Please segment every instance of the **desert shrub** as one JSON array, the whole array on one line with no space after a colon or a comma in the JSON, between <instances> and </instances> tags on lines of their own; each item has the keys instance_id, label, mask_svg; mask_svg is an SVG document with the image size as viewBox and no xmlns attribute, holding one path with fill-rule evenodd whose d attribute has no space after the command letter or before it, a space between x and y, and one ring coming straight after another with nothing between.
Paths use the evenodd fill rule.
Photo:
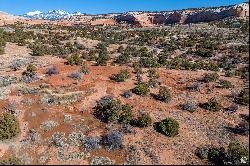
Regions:
<instances>
[{"instance_id":1,"label":"desert shrub","mask_svg":"<svg viewBox=\"0 0 250 166\"><path fill-rule=\"evenodd\" d=\"M141 67L149 68L152 67L158 67L159 66L158 61L159 60L155 57L141 57L139 61Z\"/></svg>"},{"instance_id":2,"label":"desert shrub","mask_svg":"<svg viewBox=\"0 0 250 166\"><path fill-rule=\"evenodd\" d=\"M82 80L82 76L80 72L75 72L71 73L68 77L69 77L75 80Z\"/></svg>"},{"instance_id":3,"label":"desert shrub","mask_svg":"<svg viewBox=\"0 0 250 166\"><path fill-rule=\"evenodd\" d=\"M135 73L143 74L143 72L142 68L141 68L139 63L137 62L133 62L132 66L134 70L134 74Z\"/></svg>"},{"instance_id":4,"label":"desert shrub","mask_svg":"<svg viewBox=\"0 0 250 166\"><path fill-rule=\"evenodd\" d=\"M157 131L169 137L173 137L178 135L179 133L179 123L175 120L171 118L167 118L165 119L160 122L156 123L155 128Z\"/></svg>"},{"instance_id":5,"label":"desert shrub","mask_svg":"<svg viewBox=\"0 0 250 166\"><path fill-rule=\"evenodd\" d=\"M249 66L245 66L243 67L242 67L238 69L235 71L235 75L239 76L244 79L249 79Z\"/></svg>"},{"instance_id":6,"label":"desert shrub","mask_svg":"<svg viewBox=\"0 0 250 166\"><path fill-rule=\"evenodd\" d=\"M233 77L235 74L235 72L231 70L227 70L225 73L225 77Z\"/></svg>"},{"instance_id":7,"label":"desert shrub","mask_svg":"<svg viewBox=\"0 0 250 166\"><path fill-rule=\"evenodd\" d=\"M82 59L77 55L71 55L73 56L69 56L67 59L67 60L66 64L74 66L72 65L81 65L82 63Z\"/></svg>"},{"instance_id":8,"label":"desert shrub","mask_svg":"<svg viewBox=\"0 0 250 166\"><path fill-rule=\"evenodd\" d=\"M161 82L156 79L149 79L148 84L150 87L159 87L161 84Z\"/></svg>"},{"instance_id":9,"label":"desert shrub","mask_svg":"<svg viewBox=\"0 0 250 166\"><path fill-rule=\"evenodd\" d=\"M112 122L129 123L133 119L132 114L132 107L126 104L124 105L123 106L119 100L115 100L111 97L109 96L105 96L107 97L104 97L100 100L97 102L97 106L95 108L95 116L101 120L105 122Z\"/></svg>"},{"instance_id":10,"label":"desert shrub","mask_svg":"<svg viewBox=\"0 0 250 166\"><path fill-rule=\"evenodd\" d=\"M46 50L44 45L40 43L38 43L32 46L32 56L44 56L46 54Z\"/></svg>"},{"instance_id":11,"label":"desert shrub","mask_svg":"<svg viewBox=\"0 0 250 166\"><path fill-rule=\"evenodd\" d=\"M29 64L26 69L27 70L22 73L22 77L21 80L26 83L29 83L38 79L37 73L36 70L37 70L35 65L31 64Z\"/></svg>"},{"instance_id":12,"label":"desert shrub","mask_svg":"<svg viewBox=\"0 0 250 166\"><path fill-rule=\"evenodd\" d=\"M138 117L137 124L139 127L147 127L151 125L152 121L152 120L151 116L147 113L143 113Z\"/></svg>"},{"instance_id":13,"label":"desert shrub","mask_svg":"<svg viewBox=\"0 0 250 166\"><path fill-rule=\"evenodd\" d=\"M3 140L10 139L16 136L20 133L20 129L18 120L15 117L15 116L9 113L3 113L0 117L0 140Z\"/></svg>"},{"instance_id":14,"label":"desert shrub","mask_svg":"<svg viewBox=\"0 0 250 166\"><path fill-rule=\"evenodd\" d=\"M230 163L230 164L234 165L249 164L249 150L244 146L238 142L234 142L236 143L230 143L228 147L227 159ZM242 161L245 161L245 163L242 163Z\"/></svg>"},{"instance_id":15,"label":"desert shrub","mask_svg":"<svg viewBox=\"0 0 250 166\"><path fill-rule=\"evenodd\" d=\"M123 54L119 55L115 61L116 63L121 64L127 64L130 60L130 55L127 53L121 53Z\"/></svg>"},{"instance_id":16,"label":"desert shrub","mask_svg":"<svg viewBox=\"0 0 250 166\"><path fill-rule=\"evenodd\" d=\"M136 75L136 80L138 84L145 82L144 81L141 73L137 72Z\"/></svg>"},{"instance_id":17,"label":"desert shrub","mask_svg":"<svg viewBox=\"0 0 250 166\"><path fill-rule=\"evenodd\" d=\"M130 105L126 104L124 105L122 105L122 111L119 118L119 122L122 123L126 124L130 124L133 119L132 109L133 109Z\"/></svg>"},{"instance_id":18,"label":"desert shrub","mask_svg":"<svg viewBox=\"0 0 250 166\"><path fill-rule=\"evenodd\" d=\"M118 82L123 82L130 78L130 75L128 70L122 70L122 72L121 70L119 74L115 74L110 77L110 79L115 81Z\"/></svg>"},{"instance_id":19,"label":"desert shrub","mask_svg":"<svg viewBox=\"0 0 250 166\"><path fill-rule=\"evenodd\" d=\"M27 72L35 72L37 70L35 65L31 64L28 64L27 68L26 69Z\"/></svg>"},{"instance_id":20,"label":"desert shrub","mask_svg":"<svg viewBox=\"0 0 250 166\"><path fill-rule=\"evenodd\" d=\"M46 74L50 76L52 75L56 75L60 73L58 68L54 67L47 69Z\"/></svg>"},{"instance_id":21,"label":"desert shrub","mask_svg":"<svg viewBox=\"0 0 250 166\"><path fill-rule=\"evenodd\" d=\"M84 141L84 147L88 150L97 150L101 148L101 138L99 137L86 137Z\"/></svg>"},{"instance_id":22,"label":"desert shrub","mask_svg":"<svg viewBox=\"0 0 250 166\"><path fill-rule=\"evenodd\" d=\"M149 84L144 83L140 83L132 90L133 92L134 93L138 95L145 96L149 94L150 90L149 86L147 85Z\"/></svg>"},{"instance_id":23,"label":"desert shrub","mask_svg":"<svg viewBox=\"0 0 250 166\"><path fill-rule=\"evenodd\" d=\"M99 66L103 66L107 65L107 61L111 58L110 57L107 52L99 52L99 54L97 58L96 59L96 65Z\"/></svg>"},{"instance_id":24,"label":"desert shrub","mask_svg":"<svg viewBox=\"0 0 250 166\"><path fill-rule=\"evenodd\" d=\"M148 77L152 79L158 79L160 76L158 72L156 72L158 71L154 69L150 69L148 72Z\"/></svg>"},{"instance_id":25,"label":"desert shrub","mask_svg":"<svg viewBox=\"0 0 250 166\"><path fill-rule=\"evenodd\" d=\"M210 73L212 74L208 73L209 74L205 74L204 79L203 78L204 82L208 82L206 83L210 82L214 82L218 80L220 76L216 73Z\"/></svg>"},{"instance_id":26,"label":"desert shrub","mask_svg":"<svg viewBox=\"0 0 250 166\"><path fill-rule=\"evenodd\" d=\"M170 92L169 88L162 86L161 88L160 86L159 93L156 97L157 99L163 102L170 102L172 98L171 92Z\"/></svg>"},{"instance_id":27,"label":"desert shrub","mask_svg":"<svg viewBox=\"0 0 250 166\"><path fill-rule=\"evenodd\" d=\"M224 80L220 80L220 82L219 82L221 87L226 89L233 88L234 88L234 87L230 81Z\"/></svg>"},{"instance_id":28,"label":"desert shrub","mask_svg":"<svg viewBox=\"0 0 250 166\"><path fill-rule=\"evenodd\" d=\"M88 67L86 62L84 62L81 67L80 72L84 74L89 74L90 72L89 68Z\"/></svg>"},{"instance_id":29,"label":"desert shrub","mask_svg":"<svg viewBox=\"0 0 250 166\"><path fill-rule=\"evenodd\" d=\"M196 111L198 107L196 102L192 101L188 101L186 102L182 105L182 109L186 111L188 111L192 113Z\"/></svg>"},{"instance_id":30,"label":"desert shrub","mask_svg":"<svg viewBox=\"0 0 250 166\"><path fill-rule=\"evenodd\" d=\"M23 38L19 38L17 41L17 45L20 46L25 46L27 43L25 39Z\"/></svg>"},{"instance_id":31,"label":"desert shrub","mask_svg":"<svg viewBox=\"0 0 250 166\"><path fill-rule=\"evenodd\" d=\"M7 45L6 44L6 42L4 38L0 36L0 47Z\"/></svg>"},{"instance_id":32,"label":"desert shrub","mask_svg":"<svg viewBox=\"0 0 250 166\"><path fill-rule=\"evenodd\" d=\"M122 133L118 131L113 131L111 132L107 135L105 139L105 143L111 151L112 148L112 150L117 149L121 149L123 146L123 141L124 139Z\"/></svg>"},{"instance_id":33,"label":"desert shrub","mask_svg":"<svg viewBox=\"0 0 250 166\"><path fill-rule=\"evenodd\" d=\"M89 61L92 61L96 59L97 58L96 53L97 55L97 51L95 50L90 50L88 53L87 57L85 58Z\"/></svg>"},{"instance_id":34,"label":"desert shrub","mask_svg":"<svg viewBox=\"0 0 250 166\"><path fill-rule=\"evenodd\" d=\"M5 53L4 49L5 48L0 46L0 55L3 55Z\"/></svg>"},{"instance_id":35,"label":"desert shrub","mask_svg":"<svg viewBox=\"0 0 250 166\"><path fill-rule=\"evenodd\" d=\"M207 159L208 158L208 154L210 147L209 146L206 146L202 147L197 147L195 151L195 154L201 159Z\"/></svg>"},{"instance_id":36,"label":"desert shrub","mask_svg":"<svg viewBox=\"0 0 250 166\"><path fill-rule=\"evenodd\" d=\"M207 103L201 104L201 107L207 110L214 112L221 111L223 108L220 102L215 98L210 98L212 99L209 99Z\"/></svg>"},{"instance_id":37,"label":"desert shrub","mask_svg":"<svg viewBox=\"0 0 250 166\"><path fill-rule=\"evenodd\" d=\"M122 45L120 46L119 47L117 50L118 53L122 53L124 51L124 47Z\"/></svg>"},{"instance_id":38,"label":"desert shrub","mask_svg":"<svg viewBox=\"0 0 250 166\"><path fill-rule=\"evenodd\" d=\"M10 157L10 158L2 160L0 160L0 165L23 165L23 163L19 158L15 157Z\"/></svg>"},{"instance_id":39,"label":"desert shrub","mask_svg":"<svg viewBox=\"0 0 250 166\"><path fill-rule=\"evenodd\" d=\"M195 53L197 56L203 57L207 58L205 57L212 57L213 56L213 52L209 49L200 48L198 49L197 49Z\"/></svg>"},{"instance_id":40,"label":"desert shrub","mask_svg":"<svg viewBox=\"0 0 250 166\"><path fill-rule=\"evenodd\" d=\"M158 64L162 66L165 66L167 63L168 56L164 54L165 55L160 55L158 59Z\"/></svg>"},{"instance_id":41,"label":"desert shrub","mask_svg":"<svg viewBox=\"0 0 250 166\"><path fill-rule=\"evenodd\" d=\"M96 47L96 49L104 51L108 51L107 50L108 43L101 42L103 43L98 43Z\"/></svg>"},{"instance_id":42,"label":"desert shrub","mask_svg":"<svg viewBox=\"0 0 250 166\"><path fill-rule=\"evenodd\" d=\"M247 88L242 90L241 91L237 97L236 96L236 101L238 104L245 105L249 105L249 89Z\"/></svg>"},{"instance_id":43,"label":"desert shrub","mask_svg":"<svg viewBox=\"0 0 250 166\"><path fill-rule=\"evenodd\" d=\"M211 162L216 165L245 165L249 164L249 150L239 142L231 142L228 147L227 150L222 147L207 146L207 145L203 147L198 147L195 152L196 155L201 159L207 159Z\"/></svg>"},{"instance_id":44,"label":"desert shrub","mask_svg":"<svg viewBox=\"0 0 250 166\"><path fill-rule=\"evenodd\" d=\"M225 155L225 149L223 148L219 148L213 147L209 149L208 154L208 159L212 162L217 165L223 165L224 162L223 161L225 157L226 153Z\"/></svg>"}]
</instances>

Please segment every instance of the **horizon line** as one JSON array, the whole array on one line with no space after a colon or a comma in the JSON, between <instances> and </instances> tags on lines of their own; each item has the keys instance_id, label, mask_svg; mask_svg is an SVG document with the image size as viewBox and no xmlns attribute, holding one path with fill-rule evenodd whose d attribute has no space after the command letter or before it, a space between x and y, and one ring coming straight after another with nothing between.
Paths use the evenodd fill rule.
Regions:
<instances>
[{"instance_id":1,"label":"horizon line","mask_svg":"<svg viewBox=\"0 0 250 166\"><path fill-rule=\"evenodd\" d=\"M55 11L59 11L59 10L67 12L70 14L79 12L83 15L102 15L115 14L119 14L133 12L143 12L148 13L153 12L157 13L164 12L170 12L177 11L188 10L199 9L212 8L227 7L231 7L237 5L246 3L249 4L249 2L241 2L243 3L239 3L230 5L223 5L215 6L217 5L211 6L204 7L206 6L200 7L193 7L180 9L160 10L130 10L122 12L115 12L99 13L87 13L79 11L75 11L69 12L67 10L61 9L55 9L44 11L36 9L30 11L26 13L20 14L22 15L15 14L8 12L4 11L0 11L1 12L2 12L13 15L14 16L22 16L30 12L40 11L40 12L44 13L55 10Z\"/></svg>"}]
</instances>

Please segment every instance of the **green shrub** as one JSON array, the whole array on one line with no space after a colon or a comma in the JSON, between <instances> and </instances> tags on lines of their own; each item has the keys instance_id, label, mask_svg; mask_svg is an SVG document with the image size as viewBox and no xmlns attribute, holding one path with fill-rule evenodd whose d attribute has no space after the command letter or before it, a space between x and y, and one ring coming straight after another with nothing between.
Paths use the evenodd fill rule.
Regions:
<instances>
[{"instance_id":1,"label":"green shrub","mask_svg":"<svg viewBox=\"0 0 250 166\"><path fill-rule=\"evenodd\" d=\"M35 65L31 64L28 64L27 68L26 69L27 72L32 73L30 72L35 72L37 70Z\"/></svg>"},{"instance_id":2,"label":"green shrub","mask_svg":"<svg viewBox=\"0 0 250 166\"><path fill-rule=\"evenodd\" d=\"M197 49L195 53L196 53L197 56L204 57L204 58L211 57L213 56L213 52L209 49L200 48L198 49Z\"/></svg>"},{"instance_id":3,"label":"green shrub","mask_svg":"<svg viewBox=\"0 0 250 166\"><path fill-rule=\"evenodd\" d=\"M98 100L97 104L95 112L95 116L99 119L107 123L110 122L115 122L126 123L126 124L130 123L133 118L132 113L132 107L126 104L124 106L119 100L115 100L111 97L107 96L108 97L103 97L99 102Z\"/></svg>"},{"instance_id":4,"label":"green shrub","mask_svg":"<svg viewBox=\"0 0 250 166\"><path fill-rule=\"evenodd\" d=\"M132 106L131 106L127 104L123 105L122 106L122 111L120 115L119 120L120 123L129 124L132 122L133 118L132 110Z\"/></svg>"},{"instance_id":5,"label":"green shrub","mask_svg":"<svg viewBox=\"0 0 250 166\"><path fill-rule=\"evenodd\" d=\"M1 47L0 45L0 55L3 55L5 52L4 47Z\"/></svg>"},{"instance_id":6,"label":"green shrub","mask_svg":"<svg viewBox=\"0 0 250 166\"><path fill-rule=\"evenodd\" d=\"M155 129L159 132L169 137L173 137L179 134L179 123L175 120L171 118L167 118L158 123L156 123Z\"/></svg>"},{"instance_id":7,"label":"green shrub","mask_svg":"<svg viewBox=\"0 0 250 166\"><path fill-rule=\"evenodd\" d=\"M142 113L140 117L138 119L137 123L139 127L147 127L151 125L152 121L152 120L151 116L147 113Z\"/></svg>"},{"instance_id":8,"label":"green shrub","mask_svg":"<svg viewBox=\"0 0 250 166\"><path fill-rule=\"evenodd\" d=\"M82 59L77 55L73 55L69 57L68 56L66 64L74 66L72 65L81 65L82 63Z\"/></svg>"},{"instance_id":9,"label":"green shrub","mask_svg":"<svg viewBox=\"0 0 250 166\"><path fill-rule=\"evenodd\" d=\"M18 120L14 117L15 116L9 113L3 113L0 117L0 140L3 140L10 139L16 136L20 133L20 129Z\"/></svg>"},{"instance_id":10,"label":"green shrub","mask_svg":"<svg viewBox=\"0 0 250 166\"><path fill-rule=\"evenodd\" d=\"M234 88L234 87L230 81L224 80L220 80L220 85L221 87L226 89L233 88Z\"/></svg>"},{"instance_id":11,"label":"green shrub","mask_svg":"<svg viewBox=\"0 0 250 166\"><path fill-rule=\"evenodd\" d=\"M46 50L44 45L40 43L33 45L32 52L32 56L44 56L46 54Z\"/></svg>"},{"instance_id":12,"label":"green shrub","mask_svg":"<svg viewBox=\"0 0 250 166\"><path fill-rule=\"evenodd\" d=\"M96 60L97 56L96 57L97 51L95 50L90 50L86 58L88 61L92 61Z\"/></svg>"},{"instance_id":13,"label":"green shrub","mask_svg":"<svg viewBox=\"0 0 250 166\"><path fill-rule=\"evenodd\" d=\"M247 148L238 142L236 143L230 143L228 147L228 154L227 156L230 163L232 163L232 165L239 165L243 164L242 161L243 159L246 163L244 164L249 164L249 152Z\"/></svg>"},{"instance_id":14,"label":"green shrub","mask_svg":"<svg viewBox=\"0 0 250 166\"><path fill-rule=\"evenodd\" d=\"M204 78L204 82L208 82L206 83L210 82L214 82L218 80L220 76L216 73L212 73L210 74L205 74Z\"/></svg>"},{"instance_id":15,"label":"green shrub","mask_svg":"<svg viewBox=\"0 0 250 166\"><path fill-rule=\"evenodd\" d=\"M138 95L145 96L149 94L150 90L149 86L147 85L149 84L143 83L139 83L133 90L134 93Z\"/></svg>"},{"instance_id":16,"label":"green shrub","mask_svg":"<svg viewBox=\"0 0 250 166\"><path fill-rule=\"evenodd\" d=\"M139 61L141 67L149 68L152 67L158 67L159 66L158 61L159 60L155 57L141 57Z\"/></svg>"},{"instance_id":17,"label":"green shrub","mask_svg":"<svg viewBox=\"0 0 250 166\"><path fill-rule=\"evenodd\" d=\"M23 163L19 158L15 157L10 157L10 158L2 160L0 160L0 165L23 165Z\"/></svg>"},{"instance_id":18,"label":"green shrub","mask_svg":"<svg viewBox=\"0 0 250 166\"><path fill-rule=\"evenodd\" d=\"M6 42L4 38L2 37L0 37L0 47L5 46L6 46Z\"/></svg>"},{"instance_id":19,"label":"green shrub","mask_svg":"<svg viewBox=\"0 0 250 166\"><path fill-rule=\"evenodd\" d=\"M167 64L168 56L166 55L160 55L158 59L158 63L162 66L165 66Z\"/></svg>"},{"instance_id":20,"label":"green shrub","mask_svg":"<svg viewBox=\"0 0 250 166\"><path fill-rule=\"evenodd\" d=\"M119 47L117 50L118 53L122 53L124 51L124 47L122 45L120 46Z\"/></svg>"},{"instance_id":21,"label":"green shrub","mask_svg":"<svg viewBox=\"0 0 250 166\"><path fill-rule=\"evenodd\" d=\"M122 54L118 56L115 62L119 64L127 64L130 60L130 55L127 53L122 53Z\"/></svg>"},{"instance_id":22,"label":"green shrub","mask_svg":"<svg viewBox=\"0 0 250 166\"><path fill-rule=\"evenodd\" d=\"M248 89L243 89L237 97L236 100L237 103L244 105L249 105L249 89L247 88Z\"/></svg>"},{"instance_id":23,"label":"green shrub","mask_svg":"<svg viewBox=\"0 0 250 166\"><path fill-rule=\"evenodd\" d=\"M172 98L171 93L169 89L170 88L165 87L161 86L163 87L160 87L159 94L157 95L157 99L164 102L168 102L171 101Z\"/></svg>"},{"instance_id":24,"label":"green shrub","mask_svg":"<svg viewBox=\"0 0 250 166\"><path fill-rule=\"evenodd\" d=\"M212 147L214 148L210 148L208 152L208 159L212 162L217 165L222 165L224 164L223 160L224 160L226 154L225 153L225 149L223 148L218 148Z\"/></svg>"},{"instance_id":25,"label":"green shrub","mask_svg":"<svg viewBox=\"0 0 250 166\"><path fill-rule=\"evenodd\" d=\"M156 69L150 69L148 72L148 77L151 79L159 79L160 76Z\"/></svg>"},{"instance_id":26,"label":"green shrub","mask_svg":"<svg viewBox=\"0 0 250 166\"><path fill-rule=\"evenodd\" d=\"M210 98L208 102L201 105L201 107L205 109L213 112L217 112L222 110L223 108L220 102L216 100L218 99L215 98Z\"/></svg>"},{"instance_id":27,"label":"green shrub","mask_svg":"<svg viewBox=\"0 0 250 166\"><path fill-rule=\"evenodd\" d=\"M90 72L89 68L88 67L86 62L84 62L81 66L80 72L84 74L89 74Z\"/></svg>"},{"instance_id":28,"label":"green shrub","mask_svg":"<svg viewBox=\"0 0 250 166\"><path fill-rule=\"evenodd\" d=\"M216 165L248 165L249 163L249 150L239 142L232 142L234 143L230 143L227 149L227 151L222 147L207 146L207 145L203 147L198 147L195 152L197 156L201 159L207 159L211 162Z\"/></svg>"},{"instance_id":29,"label":"green shrub","mask_svg":"<svg viewBox=\"0 0 250 166\"><path fill-rule=\"evenodd\" d=\"M110 79L115 81L118 82L123 82L130 78L130 75L128 70L122 70L119 74L115 74L110 77Z\"/></svg>"},{"instance_id":30,"label":"green shrub","mask_svg":"<svg viewBox=\"0 0 250 166\"><path fill-rule=\"evenodd\" d=\"M98 57L96 59L96 65L99 66L103 66L107 65L107 62L110 58L107 52L100 52Z\"/></svg>"}]
</instances>

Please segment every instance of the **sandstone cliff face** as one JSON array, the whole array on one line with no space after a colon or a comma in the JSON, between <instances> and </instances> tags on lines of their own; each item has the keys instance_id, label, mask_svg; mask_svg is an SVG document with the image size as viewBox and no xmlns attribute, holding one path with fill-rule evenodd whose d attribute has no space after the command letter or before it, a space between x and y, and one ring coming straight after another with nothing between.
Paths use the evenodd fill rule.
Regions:
<instances>
[{"instance_id":1,"label":"sandstone cliff face","mask_svg":"<svg viewBox=\"0 0 250 166\"><path fill-rule=\"evenodd\" d=\"M170 24L174 24L178 23L183 24L195 23L204 22L208 22L226 18L229 17L249 17L249 5L248 3L244 3L242 4L229 7L216 8L200 9L189 11L190 10L179 11L164 13L136 13L124 14L118 15L115 19L118 23L122 23L121 22L134 25L149 26L159 25Z\"/></svg>"},{"instance_id":2,"label":"sandstone cliff face","mask_svg":"<svg viewBox=\"0 0 250 166\"><path fill-rule=\"evenodd\" d=\"M131 14L126 14L124 15L119 15L115 17L116 22L120 23L133 24L133 25L138 24L138 22L135 17L136 16L134 16Z\"/></svg>"},{"instance_id":3,"label":"sandstone cliff face","mask_svg":"<svg viewBox=\"0 0 250 166\"><path fill-rule=\"evenodd\" d=\"M152 21L151 23L154 24L164 24L166 21L166 17L162 14L157 14L153 16Z\"/></svg>"},{"instance_id":4,"label":"sandstone cliff face","mask_svg":"<svg viewBox=\"0 0 250 166\"><path fill-rule=\"evenodd\" d=\"M167 16L165 23L166 24L171 24L180 23L183 17L183 15L182 14L178 12L175 12Z\"/></svg>"}]
</instances>

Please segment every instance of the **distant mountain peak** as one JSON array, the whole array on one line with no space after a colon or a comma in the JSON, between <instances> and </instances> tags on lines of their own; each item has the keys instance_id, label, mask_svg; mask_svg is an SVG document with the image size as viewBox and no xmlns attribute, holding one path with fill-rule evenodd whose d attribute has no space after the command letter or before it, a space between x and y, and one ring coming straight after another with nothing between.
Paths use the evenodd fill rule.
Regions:
<instances>
[{"instance_id":1,"label":"distant mountain peak","mask_svg":"<svg viewBox=\"0 0 250 166\"><path fill-rule=\"evenodd\" d=\"M78 12L70 13L63 10L59 10L61 9L57 10L51 10L47 12L42 12L38 10L32 12L28 12L28 13L21 16L32 19L36 19L53 20L57 20L70 18L70 17L75 15L79 15L82 13Z\"/></svg>"}]
</instances>

